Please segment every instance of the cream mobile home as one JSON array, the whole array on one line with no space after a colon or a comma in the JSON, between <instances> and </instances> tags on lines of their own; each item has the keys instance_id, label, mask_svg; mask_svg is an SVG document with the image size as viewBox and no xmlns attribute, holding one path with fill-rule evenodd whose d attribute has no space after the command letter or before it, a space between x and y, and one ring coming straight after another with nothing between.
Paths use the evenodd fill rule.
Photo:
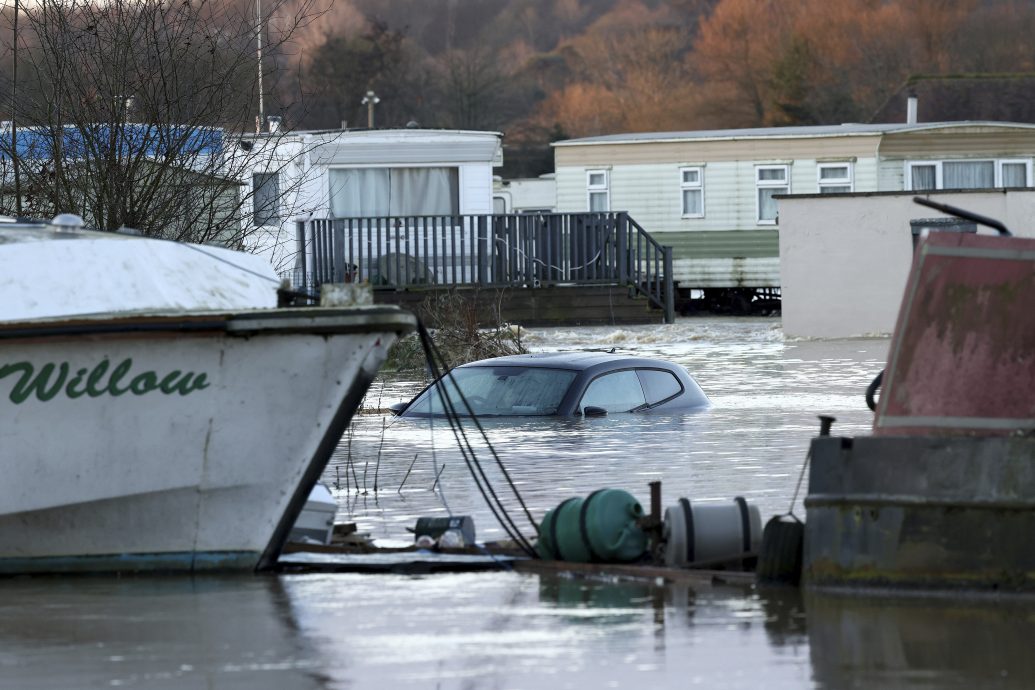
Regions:
<instances>
[{"instance_id":1,"label":"cream mobile home","mask_svg":"<svg viewBox=\"0 0 1035 690\"><path fill-rule=\"evenodd\" d=\"M702 131L620 134L555 142L557 211L625 211L661 243L673 247L674 276L682 291L690 289L749 292L780 287L778 195L1032 187L1035 125L998 122L948 122L940 123L859 124Z\"/></svg>"}]
</instances>

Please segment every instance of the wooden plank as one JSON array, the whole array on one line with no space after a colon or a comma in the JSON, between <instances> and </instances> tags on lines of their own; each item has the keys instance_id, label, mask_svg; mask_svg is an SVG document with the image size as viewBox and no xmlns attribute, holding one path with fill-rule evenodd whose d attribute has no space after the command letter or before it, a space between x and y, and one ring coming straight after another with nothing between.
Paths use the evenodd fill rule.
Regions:
<instances>
[{"instance_id":1,"label":"wooden plank","mask_svg":"<svg viewBox=\"0 0 1035 690\"><path fill-rule=\"evenodd\" d=\"M566 573L580 575L615 576L639 579L662 579L668 582L681 583L754 585L756 575L752 572L684 569L650 565L620 564L579 563L556 561L521 559L514 562L513 566L516 571L543 574L551 573L555 574Z\"/></svg>"}]
</instances>

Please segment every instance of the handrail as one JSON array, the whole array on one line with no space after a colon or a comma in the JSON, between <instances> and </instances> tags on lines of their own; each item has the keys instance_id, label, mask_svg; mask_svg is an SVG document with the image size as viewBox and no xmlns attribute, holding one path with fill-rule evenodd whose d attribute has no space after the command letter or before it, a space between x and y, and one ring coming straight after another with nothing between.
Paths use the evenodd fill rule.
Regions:
<instances>
[{"instance_id":1,"label":"handrail","mask_svg":"<svg viewBox=\"0 0 1035 690\"><path fill-rule=\"evenodd\" d=\"M488 215L403 216L324 219L314 219L297 223L296 236L305 245L298 271L304 283L299 289L314 291L324 282L368 281L376 287L394 287L475 285L490 287L536 287L565 284L586 285L627 285L665 313L666 323L674 318L671 249L660 244L624 212L600 213L547 213Z\"/></svg>"},{"instance_id":2,"label":"handrail","mask_svg":"<svg viewBox=\"0 0 1035 690\"><path fill-rule=\"evenodd\" d=\"M635 246L635 260L629 270L629 281L634 288L665 313L665 323L674 322L674 286L671 247L662 245L625 213L619 214L628 228L630 247Z\"/></svg>"}]
</instances>

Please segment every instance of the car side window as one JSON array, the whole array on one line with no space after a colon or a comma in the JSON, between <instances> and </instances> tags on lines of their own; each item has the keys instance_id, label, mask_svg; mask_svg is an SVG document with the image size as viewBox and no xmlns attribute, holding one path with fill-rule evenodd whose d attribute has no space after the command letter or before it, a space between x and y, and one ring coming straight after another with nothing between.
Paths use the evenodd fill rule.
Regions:
<instances>
[{"instance_id":1,"label":"car side window","mask_svg":"<svg viewBox=\"0 0 1035 690\"><path fill-rule=\"evenodd\" d=\"M627 412L645 404L646 400L639 379L633 370L625 370L604 375L592 381L587 388L580 404L580 409L590 406L600 407L610 412Z\"/></svg>"},{"instance_id":2,"label":"car side window","mask_svg":"<svg viewBox=\"0 0 1035 690\"><path fill-rule=\"evenodd\" d=\"M683 391L683 386L676 376L672 372L656 369L638 369L637 373L645 394L647 403L651 405L655 405L665 401L677 395Z\"/></svg>"}]
</instances>

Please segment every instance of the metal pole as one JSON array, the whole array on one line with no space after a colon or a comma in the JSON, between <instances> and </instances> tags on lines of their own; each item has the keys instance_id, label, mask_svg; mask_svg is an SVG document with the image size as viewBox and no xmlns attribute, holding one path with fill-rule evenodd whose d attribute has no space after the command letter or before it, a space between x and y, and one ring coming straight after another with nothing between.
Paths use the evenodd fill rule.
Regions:
<instances>
[{"instance_id":1,"label":"metal pole","mask_svg":"<svg viewBox=\"0 0 1035 690\"><path fill-rule=\"evenodd\" d=\"M301 221L296 221L296 240L297 248L301 260L300 265L301 273L300 277L301 281L301 291L308 292L307 262L308 262L306 242L306 223Z\"/></svg>"},{"instance_id":2,"label":"metal pole","mask_svg":"<svg viewBox=\"0 0 1035 690\"><path fill-rule=\"evenodd\" d=\"M18 41L18 19L20 11L19 0L14 0L12 63L12 97L11 120L11 137L12 151L11 151L13 167L15 192L15 202L16 216L20 217L22 213L20 186L20 165L17 147L17 136L16 113L18 105L17 95Z\"/></svg>"},{"instance_id":3,"label":"metal pole","mask_svg":"<svg viewBox=\"0 0 1035 690\"><path fill-rule=\"evenodd\" d=\"M674 323L675 317L674 296L673 261L673 250L671 246L664 246L663 248L664 314L664 320L666 324L670 324Z\"/></svg>"},{"instance_id":4,"label":"metal pole","mask_svg":"<svg viewBox=\"0 0 1035 690\"><path fill-rule=\"evenodd\" d=\"M262 67L262 32L263 22L261 8L261 0L256 0L256 12L257 24L256 28L257 48L258 88L259 113L257 125L257 133L262 131L264 120L263 72Z\"/></svg>"},{"instance_id":5,"label":"metal pole","mask_svg":"<svg viewBox=\"0 0 1035 690\"><path fill-rule=\"evenodd\" d=\"M368 90L360 103L367 105L368 115L368 120L367 125L369 129L374 129L374 106L381 101L374 91Z\"/></svg>"}]
</instances>

